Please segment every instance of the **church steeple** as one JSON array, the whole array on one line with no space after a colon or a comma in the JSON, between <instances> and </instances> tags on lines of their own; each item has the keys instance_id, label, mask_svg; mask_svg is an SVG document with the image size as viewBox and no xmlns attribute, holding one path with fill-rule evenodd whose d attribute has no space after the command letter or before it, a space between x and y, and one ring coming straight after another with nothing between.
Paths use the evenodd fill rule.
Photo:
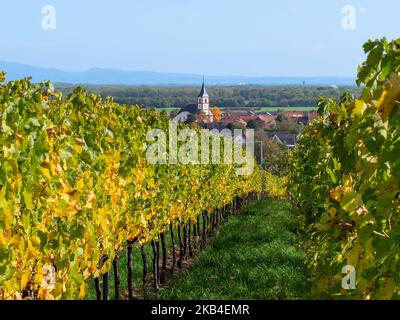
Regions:
<instances>
[{"instance_id":1,"label":"church steeple","mask_svg":"<svg viewBox=\"0 0 400 320\"><path fill-rule=\"evenodd\" d=\"M201 90L199 96L198 94L199 99L201 97L209 97L206 90L205 85L205 80L203 75L203 81Z\"/></svg>"},{"instance_id":2,"label":"church steeple","mask_svg":"<svg viewBox=\"0 0 400 320\"><path fill-rule=\"evenodd\" d=\"M203 81L201 90L198 96L198 109L206 111L209 110L210 103L209 99L209 95L207 93L205 86L204 75L203 77Z\"/></svg>"},{"instance_id":3,"label":"church steeple","mask_svg":"<svg viewBox=\"0 0 400 320\"><path fill-rule=\"evenodd\" d=\"M210 109L210 98L206 90L204 75L201 90L198 96L197 111L196 108L196 104L190 104L180 110L178 114L174 118L175 121L187 121L188 115L194 115L197 122L202 124L207 123L212 123L214 120L213 113Z\"/></svg>"}]
</instances>

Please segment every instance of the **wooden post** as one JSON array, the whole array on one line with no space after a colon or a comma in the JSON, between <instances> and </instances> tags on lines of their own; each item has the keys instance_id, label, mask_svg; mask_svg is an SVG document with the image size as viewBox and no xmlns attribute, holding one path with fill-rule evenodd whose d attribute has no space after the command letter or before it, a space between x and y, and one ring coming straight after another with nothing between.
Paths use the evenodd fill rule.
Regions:
<instances>
[{"instance_id":1,"label":"wooden post","mask_svg":"<svg viewBox=\"0 0 400 320\"><path fill-rule=\"evenodd\" d=\"M161 233L160 236L162 251L162 266L161 271L160 282L163 283L165 282L166 269L167 259L167 251L166 246L165 237L164 233Z\"/></svg>"},{"instance_id":2,"label":"wooden post","mask_svg":"<svg viewBox=\"0 0 400 320\"><path fill-rule=\"evenodd\" d=\"M152 262L153 270L153 289L157 291L158 289L158 281L157 274L158 276L157 263L157 252L156 245L154 240L152 240L151 243L153 254Z\"/></svg>"},{"instance_id":3,"label":"wooden post","mask_svg":"<svg viewBox=\"0 0 400 320\"><path fill-rule=\"evenodd\" d=\"M128 296L129 300L133 300L133 251L133 242L131 241L127 241L127 268L128 272L127 276L128 288Z\"/></svg>"},{"instance_id":4,"label":"wooden post","mask_svg":"<svg viewBox=\"0 0 400 320\"><path fill-rule=\"evenodd\" d=\"M197 219L197 236L199 237L201 236L200 225L200 216L198 216Z\"/></svg>"},{"instance_id":5,"label":"wooden post","mask_svg":"<svg viewBox=\"0 0 400 320\"><path fill-rule=\"evenodd\" d=\"M192 257L193 255L191 243L191 223L189 220L188 225L188 241L189 253L189 257Z\"/></svg>"},{"instance_id":6,"label":"wooden post","mask_svg":"<svg viewBox=\"0 0 400 320\"><path fill-rule=\"evenodd\" d=\"M119 265L119 253L116 253L116 255L113 261L114 279L114 286L115 296L115 300L119 300L120 298L120 284Z\"/></svg>"},{"instance_id":7,"label":"wooden post","mask_svg":"<svg viewBox=\"0 0 400 320\"><path fill-rule=\"evenodd\" d=\"M179 221L178 227L178 231L179 247L179 258L177 264L178 268L181 268L182 266L183 253L183 249L181 233L181 224Z\"/></svg>"},{"instance_id":8,"label":"wooden post","mask_svg":"<svg viewBox=\"0 0 400 320\"><path fill-rule=\"evenodd\" d=\"M141 245L140 250L143 264L142 277L142 285L143 289L145 288L147 275L147 260L145 250L143 245Z\"/></svg>"},{"instance_id":9,"label":"wooden post","mask_svg":"<svg viewBox=\"0 0 400 320\"><path fill-rule=\"evenodd\" d=\"M109 286L108 279L109 281L109 276L108 271L107 273L103 274L103 300L109 300Z\"/></svg>"},{"instance_id":10,"label":"wooden post","mask_svg":"<svg viewBox=\"0 0 400 320\"><path fill-rule=\"evenodd\" d=\"M187 257L187 225L185 222L183 225L183 232L184 236L183 243L183 256L185 260Z\"/></svg>"},{"instance_id":11,"label":"wooden post","mask_svg":"<svg viewBox=\"0 0 400 320\"><path fill-rule=\"evenodd\" d=\"M95 285L96 296L97 300L101 300L102 294L100 287L99 277L94 279Z\"/></svg>"},{"instance_id":12,"label":"wooden post","mask_svg":"<svg viewBox=\"0 0 400 320\"><path fill-rule=\"evenodd\" d=\"M207 214L204 212L202 213L203 221L202 238L202 242L201 247L203 248L205 247L206 239L206 235L207 219Z\"/></svg>"}]
</instances>

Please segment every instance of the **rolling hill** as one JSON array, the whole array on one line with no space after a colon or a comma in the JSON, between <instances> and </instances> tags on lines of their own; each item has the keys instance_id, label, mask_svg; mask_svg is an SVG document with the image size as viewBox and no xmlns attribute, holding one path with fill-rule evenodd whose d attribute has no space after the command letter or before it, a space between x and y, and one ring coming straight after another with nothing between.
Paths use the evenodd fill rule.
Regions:
<instances>
[{"instance_id":1,"label":"rolling hill","mask_svg":"<svg viewBox=\"0 0 400 320\"><path fill-rule=\"evenodd\" d=\"M69 72L53 68L43 68L12 62L0 61L0 70L7 72L7 80L13 80L31 76L34 82L40 82L44 80L50 80L54 82L77 84L93 84L116 85L163 85L167 86L182 85L200 85L203 75L190 74L168 73L141 71L126 71L109 69L95 68L84 71L76 72ZM346 86L355 84L355 79L350 77L255 77L233 76L206 76L207 85L264 85L275 86L279 85L300 86L304 85L311 86Z\"/></svg>"}]
</instances>

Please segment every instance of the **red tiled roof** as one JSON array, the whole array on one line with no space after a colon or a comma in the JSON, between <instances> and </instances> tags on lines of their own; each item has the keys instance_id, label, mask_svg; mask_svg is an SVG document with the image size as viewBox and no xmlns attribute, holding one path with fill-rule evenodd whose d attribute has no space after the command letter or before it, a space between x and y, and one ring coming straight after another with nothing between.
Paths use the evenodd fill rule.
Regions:
<instances>
[{"instance_id":1,"label":"red tiled roof","mask_svg":"<svg viewBox=\"0 0 400 320\"><path fill-rule=\"evenodd\" d=\"M311 120L315 119L318 115L318 112L316 111L310 111L308 114L308 119Z\"/></svg>"},{"instance_id":2,"label":"red tiled roof","mask_svg":"<svg viewBox=\"0 0 400 320\"><path fill-rule=\"evenodd\" d=\"M272 115L258 115L258 119L263 120L261 121L268 122L275 121L276 117Z\"/></svg>"},{"instance_id":3,"label":"red tiled roof","mask_svg":"<svg viewBox=\"0 0 400 320\"><path fill-rule=\"evenodd\" d=\"M296 111L279 111L281 112L277 112L280 114L290 118L300 118L304 116L305 115L304 112Z\"/></svg>"}]
</instances>

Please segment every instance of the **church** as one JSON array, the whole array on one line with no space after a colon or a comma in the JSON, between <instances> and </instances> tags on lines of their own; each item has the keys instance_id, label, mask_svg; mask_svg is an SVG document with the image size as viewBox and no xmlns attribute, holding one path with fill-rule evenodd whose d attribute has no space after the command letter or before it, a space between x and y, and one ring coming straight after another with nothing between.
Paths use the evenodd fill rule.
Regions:
<instances>
[{"instance_id":1,"label":"church","mask_svg":"<svg viewBox=\"0 0 400 320\"><path fill-rule=\"evenodd\" d=\"M210 98L206 90L205 85L204 78L202 87L197 100L197 104L189 104L182 108L178 113L173 119L174 121L183 122L187 122L189 115L195 116L196 122L203 123L213 123L213 114L210 108Z\"/></svg>"}]
</instances>

